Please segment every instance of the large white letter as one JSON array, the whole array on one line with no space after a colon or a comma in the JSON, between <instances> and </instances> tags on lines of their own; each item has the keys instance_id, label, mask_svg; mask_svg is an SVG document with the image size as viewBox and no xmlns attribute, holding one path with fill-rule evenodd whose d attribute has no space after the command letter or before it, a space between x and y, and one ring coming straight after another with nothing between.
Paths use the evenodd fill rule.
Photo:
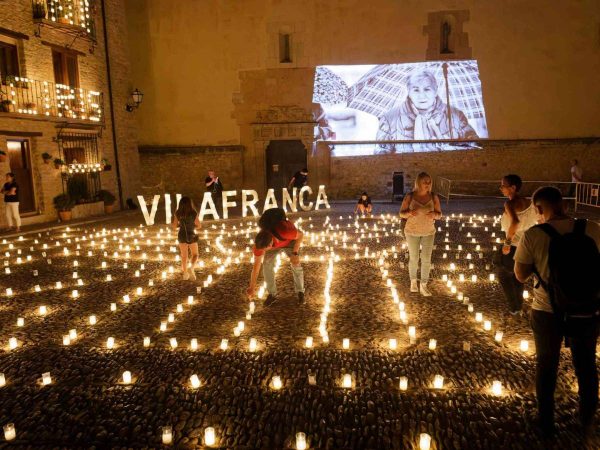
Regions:
<instances>
[{"instance_id":1,"label":"large white letter","mask_svg":"<svg viewBox=\"0 0 600 450\"><path fill-rule=\"evenodd\" d=\"M138 195L138 201L147 225L154 225L154 219L157 211L160 195L156 194L153 198L151 212L149 216L148 212L147 207L144 197L142 195Z\"/></svg>"},{"instance_id":2,"label":"large white letter","mask_svg":"<svg viewBox=\"0 0 600 450\"><path fill-rule=\"evenodd\" d=\"M258 201L258 193L254 190L242 190L242 217L247 217L247 209L250 208L255 218L260 215L255 205ZM248 196L252 196L252 200L248 201Z\"/></svg>"},{"instance_id":3,"label":"large white letter","mask_svg":"<svg viewBox=\"0 0 600 450\"><path fill-rule=\"evenodd\" d=\"M228 208L231 207L236 207L237 205L236 201L230 202L228 201L228 197L231 196L235 196L237 195L237 191L233 190L235 191L222 191L222 196L223 218L226 219L228 218Z\"/></svg>"},{"instance_id":4,"label":"large white letter","mask_svg":"<svg viewBox=\"0 0 600 450\"><path fill-rule=\"evenodd\" d=\"M307 192L309 196L310 195L312 194L312 189L308 186L303 186L300 191L299 194L299 202L301 209L305 211L309 211L313 206L313 202L312 201L307 205L304 204L304 192Z\"/></svg>"},{"instance_id":5,"label":"large white letter","mask_svg":"<svg viewBox=\"0 0 600 450\"><path fill-rule=\"evenodd\" d=\"M319 188L316 201L315 204L315 210L319 210L319 205L321 204L325 205L326 208L330 208L325 191L325 186L320 184Z\"/></svg>"},{"instance_id":6,"label":"large white letter","mask_svg":"<svg viewBox=\"0 0 600 450\"><path fill-rule=\"evenodd\" d=\"M276 197L275 199L274 189L268 189L263 209L263 212L269 209L276 208L278 207Z\"/></svg>"},{"instance_id":7,"label":"large white letter","mask_svg":"<svg viewBox=\"0 0 600 450\"><path fill-rule=\"evenodd\" d=\"M293 187L292 195L291 199L287 188L283 188L282 191L282 207L287 213L287 209L286 206L289 204L292 212L297 212L297 188Z\"/></svg>"},{"instance_id":8,"label":"large white letter","mask_svg":"<svg viewBox=\"0 0 600 450\"><path fill-rule=\"evenodd\" d=\"M199 221L203 221L205 215L211 214L215 220L220 219L210 192L205 192L203 198L200 210L199 217ZM208 208L206 207L208 203Z\"/></svg>"},{"instance_id":9,"label":"large white letter","mask_svg":"<svg viewBox=\"0 0 600 450\"><path fill-rule=\"evenodd\" d=\"M170 194L165 194L165 208L166 220L166 224L170 224L172 221L171 201L171 197ZM177 211L182 195L180 194L176 194L176 208L175 208Z\"/></svg>"}]
</instances>

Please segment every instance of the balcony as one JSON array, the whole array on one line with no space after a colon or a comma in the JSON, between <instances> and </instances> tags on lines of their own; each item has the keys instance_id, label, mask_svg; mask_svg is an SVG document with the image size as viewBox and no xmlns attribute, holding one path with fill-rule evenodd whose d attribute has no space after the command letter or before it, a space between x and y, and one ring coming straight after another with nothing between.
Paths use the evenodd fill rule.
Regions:
<instances>
[{"instance_id":1,"label":"balcony","mask_svg":"<svg viewBox=\"0 0 600 450\"><path fill-rule=\"evenodd\" d=\"M66 33L88 38L95 40L96 36L94 22L90 4L90 0L32 0L32 7L33 19L40 26L47 26Z\"/></svg>"},{"instance_id":2,"label":"balcony","mask_svg":"<svg viewBox=\"0 0 600 450\"><path fill-rule=\"evenodd\" d=\"M0 79L0 113L13 113L39 117L63 118L69 120L76 120L104 124L103 111L103 97L102 93L45 81L39 81L21 77L7 77Z\"/></svg>"}]
</instances>

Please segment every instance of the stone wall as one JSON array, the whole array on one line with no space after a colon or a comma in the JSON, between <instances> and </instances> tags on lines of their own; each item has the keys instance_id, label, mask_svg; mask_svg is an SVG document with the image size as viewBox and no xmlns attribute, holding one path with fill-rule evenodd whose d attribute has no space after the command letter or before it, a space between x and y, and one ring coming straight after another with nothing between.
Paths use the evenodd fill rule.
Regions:
<instances>
[{"instance_id":1,"label":"stone wall","mask_svg":"<svg viewBox=\"0 0 600 450\"><path fill-rule=\"evenodd\" d=\"M208 170L214 170L219 177L225 190L239 190L243 189L244 169L242 161L242 146L223 146L221 147L140 147L140 157L142 188L140 193L146 195L160 193L180 194L190 196L199 208L205 190L205 180Z\"/></svg>"},{"instance_id":2,"label":"stone wall","mask_svg":"<svg viewBox=\"0 0 600 450\"><path fill-rule=\"evenodd\" d=\"M0 38L18 46L20 76L34 80L54 82L52 49L57 48L77 55L80 87L87 90L98 91L103 94L103 122L99 123L83 120L0 112L0 149L6 151L6 139L29 139L36 205L36 213L23 218L23 224L37 223L57 219L52 202L53 197L62 192L61 174L52 164L44 164L40 155L46 152L58 158L59 150L55 140L60 131L98 133L98 162L105 157L114 170L101 173L102 187L118 195L117 168L112 130L113 118L112 111L113 105L122 186L124 198L133 197L139 189L139 161L135 117L125 111L125 106L133 89L129 80L129 52L124 3L118 0L95 1L91 13L94 18L96 33L96 41L83 36L75 37L71 31L67 33L68 26L38 26L33 19L31 1L7 0L0 3L0 29ZM105 5L106 11L107 32L109 37L113 96L112 103L109 94L102 10ZM10 169L7 161L0 164L0 170L4 173ZM0 217L0 226L4 225L5 219L3 213Z\"/></svg>"},{"instance_id":3,"label":"stone wall","mask_svg":"<svg viewBox=\"0 0 600 450\"><path fill-rule=\"evenodd\" d=\"M333 199L347 199L356 198L364 189L376 199L392 199L392 172L404 172L405 189L411 189L416 175L421 171L455 180L498 180L498 185L502 176L509 173L517 173L525 180L537 180L570 181L570 161L574 158L578 159L584 171L584 180L600 180L600 139L566 139L562 140L498 141L484 142L482 149L448 151L444 152L409 153L354 157L331 157L331 176L327 191Z\"/></svg>"}]
</instances>

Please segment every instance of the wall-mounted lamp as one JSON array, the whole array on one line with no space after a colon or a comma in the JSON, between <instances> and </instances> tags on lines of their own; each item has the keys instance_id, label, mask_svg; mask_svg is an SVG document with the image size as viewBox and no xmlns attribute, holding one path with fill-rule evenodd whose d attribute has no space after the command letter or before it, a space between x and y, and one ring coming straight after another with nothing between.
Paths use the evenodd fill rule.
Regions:
<instances>
[{"instance_id":1,"label":"wall-mounted lamp","mask_svg":"<svg viewBox=\"0 0 600 450\"><path fill-rule=\"evenodd\" d=\"M132 101L127 103L126 107L126 111L131 112L135 109L137 109L142 102L143 98L143 93L136 88L132 93L131 96Z\"/></svg>"}]
</instances>

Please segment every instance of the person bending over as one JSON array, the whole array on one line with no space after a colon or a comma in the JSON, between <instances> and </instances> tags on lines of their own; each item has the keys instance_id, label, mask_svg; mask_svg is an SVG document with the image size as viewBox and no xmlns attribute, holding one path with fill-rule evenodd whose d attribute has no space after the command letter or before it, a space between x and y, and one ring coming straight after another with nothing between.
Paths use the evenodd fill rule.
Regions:
<instances>
[{"instance_id":1,"label":"person bending over","mask_svg":"<svg viewBox=\"0 0 600 450\"><path fill-rule=\"evenodd\" d=\"M370 218L372 212L372 203L370 198L367 194L366 192L363 192L358 200L355 210L355 214L359 212L363 215L368 214Z\"/></svg>"},{"instance_id":2,"label":"person bending over","mask_svg":"<svg viewBox=\"0 0 600 450\"><path fill-rule=\"evenodd\" d=\"M253 250L254 262L247 294L251 298L255 295L258 275L262 264L263 270L263 277L266 283L268 295L264 303L268 307L277 301L277 290L275 278L275 267L277 255L282 252L289 256L295 291L296 291L299 305L305 303L303 269L300 263L299 251L302 245L303 233L297 229L291 221L284 218L262 230L256 234ZM268 210L262 215L271 214Z\"/></svg>"},{"instance_id":3,"label":"person bending over","mask_svg":"<svg viewBox=\"0 0 600 450\"><path fill-rule=\"evenodd\" d=\"M181 266L182 276L184 280L195 280L196 276L194 270L195 265L198 259L198 236L194 230L201 227L197 212L190 197L184 196L180 200L172 225L173 229L178 230L178 237L181 259ZM188 270L188 253L191 253L191 266Z\"/></svg>"}]
</instances>

